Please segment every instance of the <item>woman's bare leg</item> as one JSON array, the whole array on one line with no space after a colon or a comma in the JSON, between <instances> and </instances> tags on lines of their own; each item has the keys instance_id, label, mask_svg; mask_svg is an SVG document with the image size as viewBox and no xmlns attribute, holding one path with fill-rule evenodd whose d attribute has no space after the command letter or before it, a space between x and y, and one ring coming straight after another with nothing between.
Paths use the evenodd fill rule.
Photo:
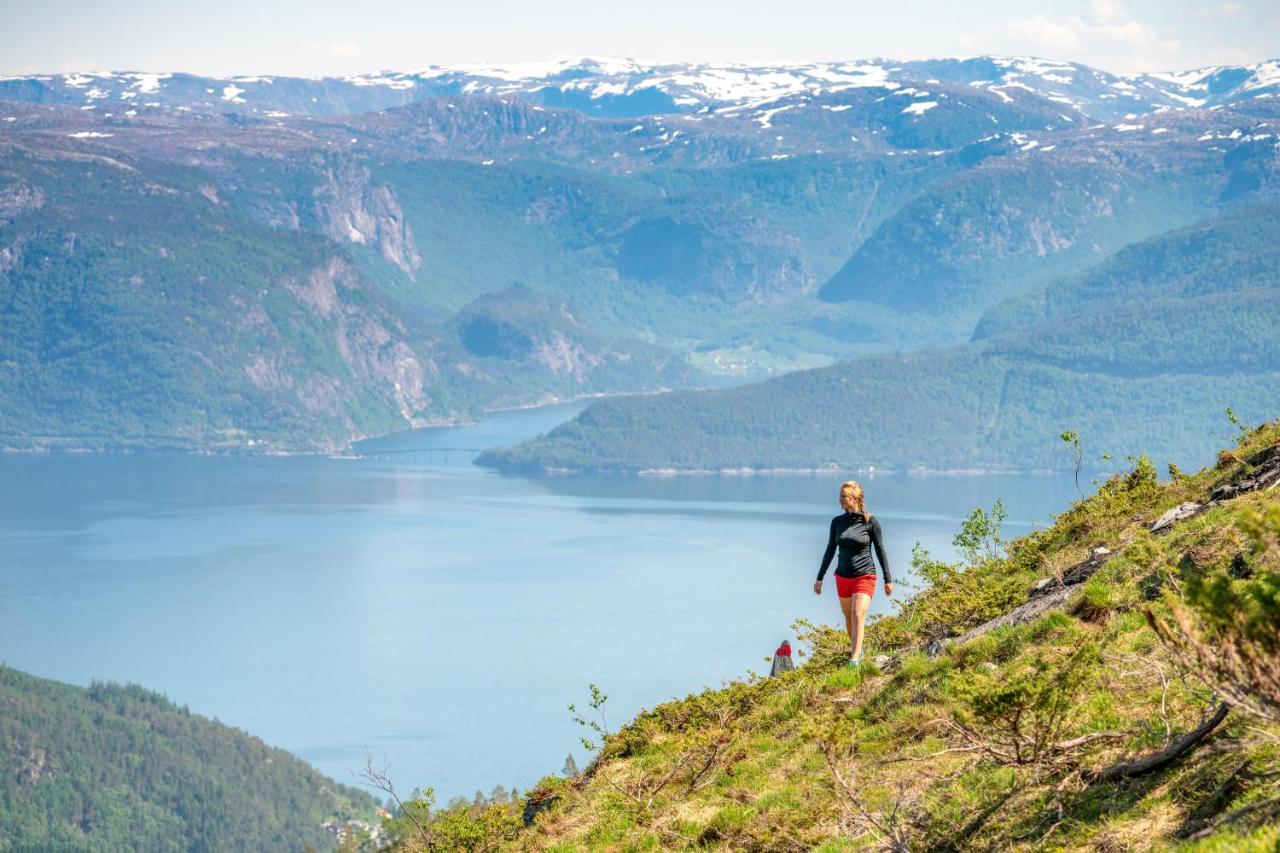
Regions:
<instances>
[{"instance_id":1,"label":"woman's bare leg","mask_svg":"<svg viewBox=\"0 0 1280 853\"><path fill-rule=\"evenodd\" d=\"M849 597L841 597L839 600L846 624L846 631L850 637L851 647L853 642L854 630L853 603L853 598Z\"/></svg>"},{"instance_id":2,"label":"woman's bare leg","mask_svg":"<svg viewBox=\"0 0 1280 853\"><path fill-rule=\"evenodd\" d=\"M871 596L864 593L855 593L852 599L853 620L850 632L852 647L852 658L861 659L865 620L868 613L871 600ZM842 607L846 600L842 599Z\"/></svg>"}]
</instances>

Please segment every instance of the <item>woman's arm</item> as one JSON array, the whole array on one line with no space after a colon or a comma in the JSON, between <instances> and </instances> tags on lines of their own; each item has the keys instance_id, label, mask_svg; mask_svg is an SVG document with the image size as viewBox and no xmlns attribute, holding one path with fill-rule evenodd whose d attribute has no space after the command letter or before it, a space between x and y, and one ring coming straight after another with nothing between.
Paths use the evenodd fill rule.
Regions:
<instances>
[{"instance_id":1,"label":"woman's arm","mask_svg":"<svg viewBox=\"0 0 1280 853\"><path fill-rule=\"evenodd\" d=\"M837 546L836 519L833 519L830 525L828 542L822 559L817 577L817 582L821 583L825 575L834 556Z\"/></svg>"},{"instance_id":2,"label":"woman's arm","mask_svg":"<svg viewBox=\"0 0 1280 853\"><path fill-rule=\"evenodd\" d=\"M875 554L878 559L886 588L887 588L893 583L883 544L882 533L881 527L878 519L873 517L870 524L872 541L874 548Z\"/></svg>"}]
</instances>

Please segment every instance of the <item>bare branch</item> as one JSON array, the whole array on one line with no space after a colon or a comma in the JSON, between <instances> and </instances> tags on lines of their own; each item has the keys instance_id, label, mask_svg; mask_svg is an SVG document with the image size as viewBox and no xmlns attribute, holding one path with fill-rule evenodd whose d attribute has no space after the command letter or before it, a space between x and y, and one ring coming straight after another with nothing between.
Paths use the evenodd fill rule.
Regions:
<instances>
[{"instance_id":1,"label":"bare branch","mask_svg":"<svg viewBox=\"0 0 1280 853\"><path fill-rule=\"evenodd\" d=\"M401 813L405 815L413 822L429 847L433 847L433 840L430 832L405 805L396 791L393 783L388 774L389 764L384 756L383 767L379 769L373 766L371 754L366 750L364 768L360 775L371 785L392 797L395 801Z\"/></svg>"},{"instance_id":2,"label":"bare branch","mask_svg":"<svg viewBox=\"0 0 1280 853\"><path fill-rule=\"evenodd\" d=\"M1224 701L1220 703L1214 714L1210 718L1165 749L1136 761L1116 764L1091 775L1088 780L1092 783L1114 781L1124 778L1143 774L1159 768L1171 762L1192 748L1213 731L1226 717L1232 705Z\"/></svg>"}]
</instances>

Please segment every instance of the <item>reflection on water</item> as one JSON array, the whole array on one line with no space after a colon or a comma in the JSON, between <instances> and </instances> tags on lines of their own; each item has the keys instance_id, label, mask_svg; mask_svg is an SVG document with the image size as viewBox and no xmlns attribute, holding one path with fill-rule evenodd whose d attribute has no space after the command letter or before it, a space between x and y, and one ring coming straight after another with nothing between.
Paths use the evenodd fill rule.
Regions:
<instances>
[{"instance_id":1,"label":"reflection on water","mask_svg":"<svg viewBox=\"0 0 1280 853\"><path fill-rule=\"evenodd\" d=\"M295 752L343 782L360 766L366 749L390 759L393 778L404 788L433 784L444 799L501 784L523 788L560 767L578 737L564 705L583 699L589 681L605 687L614 720L665 699L765 668L764 660L797 617L836 622L838 607L832 589L818 599L810 590L839 482L825 477L563 477L537 481L502 476L471 466L468 453L376 455L396 449L503 446L545 431L581 408L580 404L501 414L475 427L410 432L360 445L364 459L249 459L170 456L13 456L0 458L0 660L36 674L83 684L94 678L136 681ZM883 520L891 563L902 576L915 541L945 556L959 518L1001 496L1010 507L1009 533L1023 532L1063 507L1075 492L1068 476L894 477L866 479L869 508Z\"/></svg>"}]
</instances>

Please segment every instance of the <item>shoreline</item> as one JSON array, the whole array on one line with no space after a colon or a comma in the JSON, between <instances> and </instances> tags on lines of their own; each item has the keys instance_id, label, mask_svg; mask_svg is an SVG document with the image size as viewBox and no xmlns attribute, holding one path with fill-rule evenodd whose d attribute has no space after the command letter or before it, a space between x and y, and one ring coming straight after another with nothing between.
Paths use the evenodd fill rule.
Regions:
<instances>
[{"instance_id":1,"label":"shoreline","mask_svg":"<svg viewBox=\"0 0 1280 853\"><path fill-rule=\"evenodd\" d=\"M604 398L664 394L678 389L664 388L643 391L590 392L564 397L555 396L531 403L482 409L480 418L434 419L428 422L387 432L351 436L333 447L308 449L275 447L267 440L257 438L256 443L230 446L209 446L155 443L149 443L145 438L127 439L104 437L100 445L58 444L62 439L56 436L40 436L53 442L45 444L7 445L0 437L0 456L54 454L106 455L169 454L189 456L226 456L276 458L289 457L347 457L353 453L353 444L386 438L415 430L472 427L486 420L488 416L511 412L526 411Z\"/></svg>"},{"instance_id":2,"label":"shoreline","mask_svg":"<svg viewBox=\"0 0 1280 853\"><path fill-rule=\"evenodd\" d=\"M760 468L743 467L731 468L656 468L636 469L606 468L548 468L533 470L494 468L501 473L527 477L596 476L650 478L705 477L737 478L756 477L786 477L856 475L873 479L877 477L957 477L1010 476L1054 476L1070 473L1070 469L1034 468L940 468L914 467L910 468L869 466L865 467L782 467Z\"/></svg>"}]
</instances>

